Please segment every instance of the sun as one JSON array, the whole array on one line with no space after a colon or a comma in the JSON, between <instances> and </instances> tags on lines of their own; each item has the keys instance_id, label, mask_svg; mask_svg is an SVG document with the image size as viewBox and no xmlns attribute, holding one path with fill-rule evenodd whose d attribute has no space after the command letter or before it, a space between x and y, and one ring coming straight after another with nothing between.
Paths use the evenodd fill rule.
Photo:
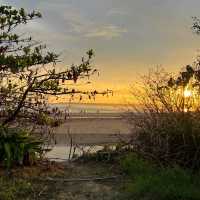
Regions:
<instances>
[{"instance_id":1,"label":"sun","mask_svg":"<svg viewBox=\"0 0 200 200\"><path fill-rule=\"evenodd\" d=\"M191 97L192 95L192 91L191 90L187 90L187 88L184 92L184 97Z\"/></svg>"}]
</instances>

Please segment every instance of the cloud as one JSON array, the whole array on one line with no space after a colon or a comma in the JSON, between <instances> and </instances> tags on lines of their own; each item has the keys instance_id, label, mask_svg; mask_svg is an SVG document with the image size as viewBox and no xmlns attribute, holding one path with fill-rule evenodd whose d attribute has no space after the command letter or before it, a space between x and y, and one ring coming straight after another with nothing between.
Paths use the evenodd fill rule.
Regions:
<instances>
[{"instance_id":1,"label":"cloud","mask_svg":"<svg viewBox=\"0 0 200 200\"><path fill-rule=\"evenodd\" d=\"M96 20L95 22L88 18L84 15L79 12L77 12L77 10L70 9L69 11L65 13L63 17L65 21L65 23L68 28L68 33L73 35L74 37L78 36L81 37L83 36L87 38L99 38L110 39L114 38L119 37L124 33L128 32L127 31L126 29L113 24L102 23L98 23Z\"/></svg>"},{"instance_id":2,"label":"cloud","mask_svg":"<svg viewBox=\"0 0 200 200\"><path fill-rule=\"evenodd\" d=\"M40 8L44 14L44 21L41 25L37 24L38 28L38 33L41 32L41 35L48 35L48 40L49 38L53 41L57 40L70 42L82 40L89 38L100 38L108 40L113 38L120 37L122 34L127 32L127 30L117 25L114 21L108 23L108 21L104 19L100 19L96 16L92 18L88 15L88 11L79 7L74 3L70 2L72 1L60 0L59 3L52 0L49 0L48 3L45 1L39 1L36 7ZM110 9L110 16L118 13L125 14L125 12L118 9ZM108 16L105 12L105 16L109 17Z\"/></svg>"},{"instance_id":3,"label":"cloud","mask_svg":"<svg viewBox=\"0 0 200 200\"><path fill-rule=\"evenodd\" d=\"M110 39L114 38L119 37L124 33L128 32L127 31L125 28L123 28L113 25L108 25L104 26L95 28L94 29L89 31L89 32L85 34L86 37L93 38L101 38Z\"/></svg>"},{"instance_id":4,"label":"cloud","mask_svg":"<svg viewBox=\"0 0 200 200\"><path fill-rule=\"evenodd\" d=\"M119 8L113 8L109 10L107 14L107 16L125 16L130 14L126 11Z\"/></svg>"},{"instance_id":5,"label":"cloud","mask_svg":"<svg viewBox=\"0 0 200 200\"><path fill-rule=\"evenodd\" d=\"M89 29L92 27L93 27L93 23L89 20L83 15L81 15L78 11L70 9L68 12L64 13L63 20L64 18L65 25L67 28L69 33L70 31L73 34L83 34Z\"/></svg>"}]
</instances>

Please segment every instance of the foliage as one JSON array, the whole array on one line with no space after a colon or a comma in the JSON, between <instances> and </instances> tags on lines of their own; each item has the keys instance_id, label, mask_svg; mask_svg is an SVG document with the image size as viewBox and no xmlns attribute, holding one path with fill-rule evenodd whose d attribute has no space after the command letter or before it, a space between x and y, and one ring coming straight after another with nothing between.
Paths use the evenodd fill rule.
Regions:
<instances>
[{"instance_id":1,"label":"foliage","mask_svg":"<svg viewBox=\"0 0 200 200\"><path fill-rule=\"evenodd\" d=\"M82 155L78 157L78 161L86 162L90 161L101 162L114 162L114 161L117 157L119 154L119 153L114 147L114 145L105 145L101 147L103 148L102 149L94 152L91 151L96 149L92 149L92 148L86 151L83 150Z\"/></svg>"},{"instance_id":2,"label":"foliage","mask_svg":"<svg viewBox=\"0 0 200 200\"><path fill-rule=\"evenodd\" d=\"M198 174L193 174L189 171L184 170L178 167L169 168L162 168L157 166L142 159L135 155L129 154L122 162L122 167L124 171L128 174L131 180L126 186L127 195L126 199L137 200L187 200L185 199L195 200L200 199L200 193L199 189L200 183Z\"/></svg>"},{"instance_id":3,"label":"foliage","mask_svg":"<svg viewBox=\"0 0 200 200\"><path fill-rule=\"evenodd\" d=\"M32 129L32 134L36 132L43 138L49 138L51 131L48 127L57 126L66 119L66 112L53 108L49 107L49 97L53 96L57 98L63 95L67 95L71 98L76 95L80 95L80 100L84 94L90 98L100 93L96 91L84 91L76 89L76 83L81 80L80 84L87 84L89 77L98 71L93 68L91 64L94 54L92 49L87 52L85 57L82 57L80 64L67 67L58 68L56 64L59 60L59 55L48 51L45 45L35 41L31 36L27 36L19 33L18 27L23 26L34 20L42 17L41 13L37 11L27 12L24 8L18 9L11 6L2 5L0 8L0 125L3 127L0 127L0 162L3 162L9 168L15 164L29 164L34 161L37 154L41 152L41 141L37 141L20 128ZM105 94L105 91L100 94Z\"/></svg>"},{"instance_id":4,"label":"foliage","mask_svg":"<svg viewBox=\"0 0 200 200\"><path fill-rule=\"evenodd\" d=\"M100 150L95 151L95 145L92 149L92 147L86 151L85 152L83 148L82 151L82 155L77 157L77 154L76 156L72 158L78 158L76 159L76 160L84 162L93 161L103 163L101 162L108 163L115 163L115 164L119 163L121 157L132 151L132 146L121 142L120 144L120 142L116 144L110 144L102 145L102 146Z\"/></svg>"},{"instance_id":5,"label":"foliage","mask_svg":"<svg viewBox=\"0 0 200 200\"><path fill-rule=\"evenodd\" d=\"M14 165L28 165L33 164L36 160L42 153L42 141L39 140L34 138L34 137L29 135L29 133L23 130L13 128L1 127L0 128L0 163L2 163L9 169Z\"/></svg>"},{"instance_id":6,"label":"foliage","mask_svg":"<svg viewBox=\"0 0 200 200\"><path fill-rule=\"evenodd\" d=\"M32 192L31 183L28 182L23 180L9 180L4 178L0 178L0 199L3 200L7 200L24 199L29 199L26 197L30 195L30 192Z\"/></svg>"},{"instance_id":7,"label":"foliage","mask_svg":"<svg viewBox=\"0 0 200 200\"><path fill-rule=\"evenodd\" d=\"M47 51L46 45L36 42L32 37L19 34L16 30L20 25L24 26L31 21L41 17L41 13L37 11L27 12L22 8L20 10L10 6L0 6L0 85L0 122L4 125L14 124L20 126L23 121L23 126L32 124L36 125L39 121L39 125L45 125L45 120L41 124L41 116L48 115L53 118L63 117L65 115L57 110L53 110L49 108L48 103L49 96L53 95L57 97L63 95L67 95L72 97L75 95L80 95L80 99L82 99L82 95L87 95L90 99L100 92L95 91L85 91L77 90L75 84L79 79L83 80L81 84L87 84L90 76L97 72L97 70L92 68L91 64L94 54L93 50L88 50L86 57L83 57L79 65L73 65L69 67L57 68L55 64L59 61L57 54ZM49 125L49 120L47 120L47 125ZM103 95L108 92L102 92Z\"/></svg>"},{"instance_id":8,"label":"foliage","mask_svg":"<svg viewBox=\"0 0 200 200\"><path fill-rule=\"evenodd\" d=\"M188 168L199 169L200 165L200 153L199 149L200 143L200 58L198 57L196 61L191 65L186 65L184 69L176 76L170 74L159 68L150 71L149 75L142 77L142 82L132 89L136 101L133 107L133 112L130 113L130 120L133 125L133 137L131 142L134 147L134 151L146 158L153 160L160 164L171 165L177 164ZM200 34L200 21L196 16L192 19L194 20L192 28L196 34Z\"/></svg>"},{"instance_id":9,"label":"foliage","mask_svg":"<svg viewBox=\"0 0 200 200\"><path fill-rule=\"evenodd\" d=\"M200 165L200 154L199 150L200 142L200 106L198 78L199 71L193 67L186 66L186 70L181 72L177 78L172 76L161 69L153 71L147 76L143 77L143 86L138 89L135 89L133 93L137 100L136 106L134 107L134 112L130 113L130 120L133 126L134 133L133 134L132 143L134 146L134 150L141 155L162 164L172 165L176 164L194 169L199 169ZM190 96L185 95L186 89L192 92Z\"/></svg>"},{"instance_id":10,"label":"foliage","mask_svg":"<svg viewBox=\"0 0 200 200\"><path fill-rule=\"evenodd\" d=\"M200 34L200 19L196 17L193 17L193 22L192 29L196 34Z\"/></svg>"}]
</instances>

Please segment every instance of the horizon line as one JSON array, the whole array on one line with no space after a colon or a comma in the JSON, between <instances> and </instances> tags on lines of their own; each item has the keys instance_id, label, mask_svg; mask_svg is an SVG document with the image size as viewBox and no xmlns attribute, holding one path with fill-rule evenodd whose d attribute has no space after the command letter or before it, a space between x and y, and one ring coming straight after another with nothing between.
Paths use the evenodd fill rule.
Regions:
<instances>
[{"instance_id":1,"label":"horizon line","mask_svg":"<svg viewBox=\"0 0 200 200\"><path fill-rule=\"evenodd\" d=\"M87 103L81 102L83 103L79 102L54 102L49 104L72 104L87 105L97 105L112 106L126 106L130 104L124 103L125 104L121 103Z\"/></svg>"}]
</instances>

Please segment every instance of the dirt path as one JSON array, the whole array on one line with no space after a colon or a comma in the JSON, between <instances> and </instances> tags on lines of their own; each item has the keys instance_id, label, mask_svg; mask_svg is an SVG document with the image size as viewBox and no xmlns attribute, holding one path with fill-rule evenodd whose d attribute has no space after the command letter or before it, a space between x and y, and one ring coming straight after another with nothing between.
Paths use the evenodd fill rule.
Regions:
<instances>
[{"instance_id":1,"label":"dirt path","mask_svg":"<svg viewBox=\"0 0 200 200\"><path fill-rule=\"evenodd\" d=\"M111 180L91 181L74 181L70 182L54 181L48 181L43 183L47 188L41 196L41 199L47 200L45 199L66 200L104 200L102 199L108 200L112 200L116 199L119 194L119 189L121 186L121 179L109 179ZM114 170L113 166L109 165L98 165L94 163L80 164L77 163L70 166L66 166L63 175L59 176L60 180L64 179L75 178L73 179L82 178L101 177L117 175L120 173L116 170Z\"/></svg>"},{"instance_id":2,"label":"dirt path","mask_svg":"<svg viewBox=\"0 0 200 200\"><path fill-rule=\"evenodd\" d=\"M35 178L33 182L33 194L31 198L35 200L96 200L114 200L118 199L120 189L122 186L123 180L120 175L120 171L113 165L109 164L90 162L86 163L73 163L62 166L54 170L51 166L52 174L49 170L48 175L40 171L40 175L36 174ZM114 176L119 176L115 179L109 179L94 181L95 180L89 181L74 181L64 182L60 180L73 179L77 179L84 178L88 179L96 177L112 177ZM51 177L52 179L48 181L48 177ZM53 181L56 179L58 181Z\"/></svg>"}]
</instances>

